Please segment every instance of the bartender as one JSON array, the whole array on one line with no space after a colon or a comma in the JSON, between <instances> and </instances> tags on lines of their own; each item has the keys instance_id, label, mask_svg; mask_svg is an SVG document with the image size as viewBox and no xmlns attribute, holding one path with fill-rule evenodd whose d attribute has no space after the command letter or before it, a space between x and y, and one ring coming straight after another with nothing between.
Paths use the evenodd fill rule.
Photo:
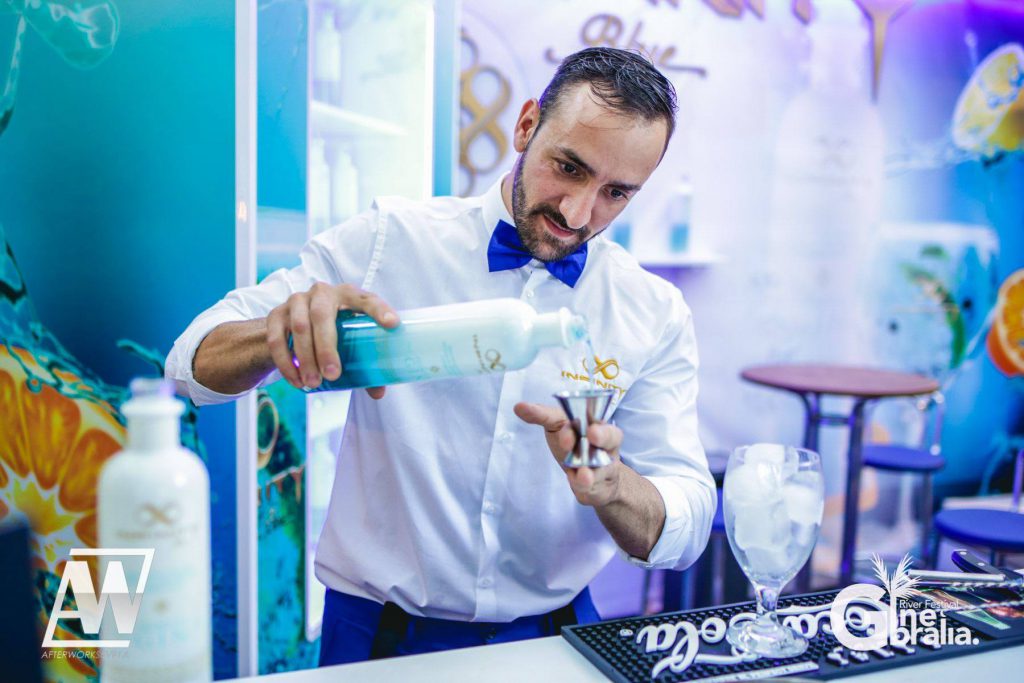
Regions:
<instances>
[{"instance_id":1,"label":"bartender","mask_svg":"<svg viewBox=\"0 0 1024 683\"><path fill-rule=\"evenodd\" d=\"M367 389L353 394L329 508L315 558L316 577L327 586L319 664L326 665L557 634L563 625L599 620L586 586L616 553L645 568L685 568L706 546L716 494L696 428L697 355L691 314L677 287L643 270L630 254L600 235L643 186L661 161L675 125L676 97L671 83L643 56L624 50L591 47L564 59L540 99L524 102L514 128L515 165L510 173L479 197L378 198L370 210L318 235L302 248L300 266L277 271L255 286L237 289L195 319L177 340L167 360L166 373L198 405L229 401L282 377L297 388L317 386L344 373L336 350L338 310L363 311L386 329L401 325L397 311L440 304L507 297L520 298L542 313L565 307L586 317L596 356L587 359L574 349L546 349L531 366L518 372ZM591 373L616 392L610 423L593 425L587 436L614 461L599 469L567 469L559 465L574 444L574 433L550 396Z\"/></svg>"}]
</instances>

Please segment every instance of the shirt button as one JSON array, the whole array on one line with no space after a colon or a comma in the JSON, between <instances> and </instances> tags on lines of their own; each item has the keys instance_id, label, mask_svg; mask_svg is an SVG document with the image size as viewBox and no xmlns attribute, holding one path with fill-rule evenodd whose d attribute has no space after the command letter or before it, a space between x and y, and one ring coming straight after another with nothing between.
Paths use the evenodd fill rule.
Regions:
<instances>
[{"instance_id":1,"label":"shirt button","mask_svg":"<svg viewBox=\"0 0 1024 683\"><path fill-rule=\"evenodd\" d=\"M490 502L486 502L483 507L483 511L487 514L492 515L497 512L497 506Z\"/></svg>"},{"instance_id":2,"label":"shirt button","mask_svg":"<svg viewBox=\"0 0 1024 683\"><path fill-rule=\"evenodd\" d=\"M493 585L493 581L489 578L482 578L479 582L479 586L482 588L489 588Z\"/></svg>"},{"instance_id":3,"label":"shirt button","mask_svg":"<svg viewBox=\"0 0 1024 683\"><path fill-rule=\"evenodd\" d=\"M534 296L534 291L530 290L529 289L526 293L526 297L529 298L533 298Z\"/></svg>"},{"instance_id":4,"label":"shirt button","mask_svg":"<svg viewBox=\"0 0 1024 683\"><path fill-rule=\"evenodd\" d=\"M507 443L513 439L513 435L509 432L502 432L499 436L499 440L503 443Z\"/></svg>"}]
</instances>

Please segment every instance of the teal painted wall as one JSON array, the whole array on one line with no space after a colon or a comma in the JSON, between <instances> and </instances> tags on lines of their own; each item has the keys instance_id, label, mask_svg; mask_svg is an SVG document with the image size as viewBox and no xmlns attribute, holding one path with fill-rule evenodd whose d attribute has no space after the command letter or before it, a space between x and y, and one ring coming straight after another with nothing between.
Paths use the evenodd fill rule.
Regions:
<instances>
[{"instance_id":1,"label":"teal painted wall","mask_svg":"<svg viewBox=\"0 0 1024 683\"><path fill-rule=\"evenodd\" d=\"M104 2L43 3L61 8L113 4L119 19L119 32L109 57L87 70L69 63L43 37L45 31L29 24L23 37L13 114L0 137L0 222L20 266L40 320L79 361L110 385L123 388L133 375L152 374L152 367L117 348L116 341L127 338L163 357L190 320L234 285L234 1L224 0L185 3L162 0L116 0ZM235 491L234 407L203 408L197 421L213 483L215 676L222 679L236 673ZM0 92L7 77L19 16L11 11L22 2L0 2Z\"/></svg>"}]
</instances>

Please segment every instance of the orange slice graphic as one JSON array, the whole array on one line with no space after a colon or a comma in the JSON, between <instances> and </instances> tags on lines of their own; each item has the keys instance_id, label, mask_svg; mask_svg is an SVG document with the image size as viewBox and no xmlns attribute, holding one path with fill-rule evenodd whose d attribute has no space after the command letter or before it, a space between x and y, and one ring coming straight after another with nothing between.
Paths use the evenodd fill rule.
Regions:
<instances>
[{"instance_id":1,"label":"orange slice graphic","mask_svg":"<svg viewBox=\"0 0 1024 683\"><path fill-rule=\"evenodd\" d=\"M995 308L994 319L986 340L986 347L993 362L1000 371L1009 376L1024 375L1024 268L1017 271L1007 278L1000 288Z\"/></svg>"}]
</instances>

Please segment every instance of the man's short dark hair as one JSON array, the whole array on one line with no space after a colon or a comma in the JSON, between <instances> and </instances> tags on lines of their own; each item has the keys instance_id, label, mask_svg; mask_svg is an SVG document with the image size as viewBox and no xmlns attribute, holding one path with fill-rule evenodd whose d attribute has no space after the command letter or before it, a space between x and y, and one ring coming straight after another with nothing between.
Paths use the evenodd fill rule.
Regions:
<instances>
[{"instance_id":1,"label":"man's short dark hair","mask_svg":"<svg viewBox=\"0 0 1024 683\"><path fill-rule=\"evenodd\" d=\"M666 145L674 130L677 105L675 89L671 83L646 57L635 51L604 47L593 47L584 49L566 57L559 66L539 101L540 114L537 128L556 107L565 91L581 83L589 83L593 94L605 105L617 113L632 114L648 122L662 118L667 124Z\"/></svg>"}]
</instances>

